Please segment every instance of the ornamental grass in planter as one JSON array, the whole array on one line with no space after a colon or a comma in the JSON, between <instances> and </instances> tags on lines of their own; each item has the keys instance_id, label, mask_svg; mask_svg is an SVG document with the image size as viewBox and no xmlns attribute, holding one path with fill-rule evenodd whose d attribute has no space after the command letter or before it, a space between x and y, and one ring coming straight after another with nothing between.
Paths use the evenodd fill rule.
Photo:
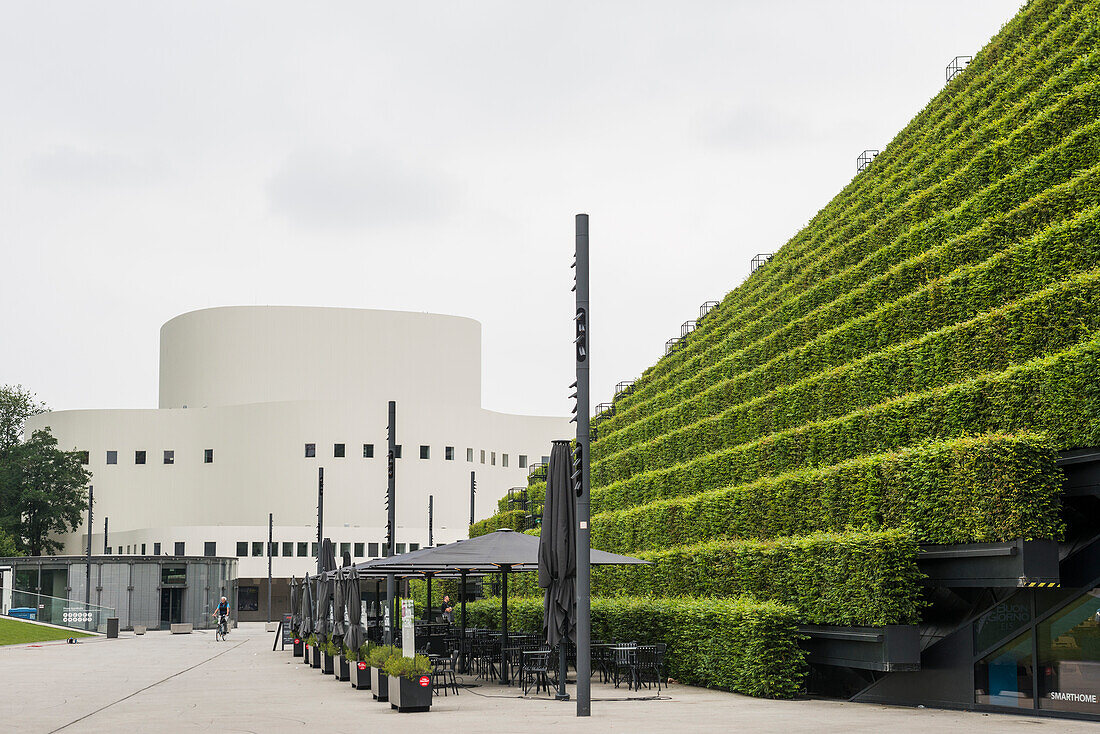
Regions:
<instances>
[{"instance_id":1,"label":"ornamental grass in planter","mask_svg":"<svg viewBox=\"0 0 1100 734\"><path fill-rule=\"evenodd\" d=\"M373 698L381 703L389 700L389 682L388 675L382 670L391 657L401 656L401 651L391 645L375 646L370 652L368 661L370 668L370 684Z\"/></svg>"},{"instance_id":2,"label":"ornamental grass in planter","mask_svg":"<svg viewBox=\"0 0 1100 734\"><path fill-rule=\"evenodd\" d=\"M318 645L316 634L310 634L306 640L306 659L310 668L320 668L320 652Z\"/></svg>"},{"instance_id":3,"label":"ornamental grass in planter","mask_svg":"<svg viewBox=\"0 0 1100 734\"><path fill-rule=\"evenodd\" d=\"M321 658L320 663L321 673L324 675L332 675L334 667L334 660L331 651L331 641L326 641L318 646Z\"/></svg>"},{"instance_id":4,"label":"ornamental grass in planter","mask_svg":"<svg viewBox=\"0 0 1100 734\"><path fill-rule=\"evenodd\" d=\"M333 660L333 674L336 680L342 682L348 681L350 677L349 663L343 643L337 640L330 640L328 643L328 650Z\"/></svg>"},{"instance_id":5,"label":"ornamental grass in planter","mask_svg":"<svg viewBox=\"0 0 1100 734\"><path fill-rule=\"evenodd\" d=\"M430 709L432 701L431 663L424 654L409 658L399 654L389 657L383 668L388 678L389 700L391 707L399 712L424 712Z\"/></svg>"},{"instance_id":6,"label":"ornamental grass in planter","mask_svg":"<svg viewBox=\"0 0 1100 734\"><path fill-rule=\"evenodd\" d=\"M376 647L375 643L367 641L357 650L346 650L349 667L349 679L353 688L359 690L371 690L371 676L369 660L370 652Z\"/></svg>"}]
</instances>

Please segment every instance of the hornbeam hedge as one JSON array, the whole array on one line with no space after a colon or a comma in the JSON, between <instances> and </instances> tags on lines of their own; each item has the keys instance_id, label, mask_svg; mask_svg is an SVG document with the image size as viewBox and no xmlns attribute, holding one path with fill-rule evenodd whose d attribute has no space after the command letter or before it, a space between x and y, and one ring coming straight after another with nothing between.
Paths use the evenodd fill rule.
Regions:
<instances>
[{"instance_id":1,"label":"hornbeam hedge","mask_svg":"<svg viewBox=\"0 0 1100 734\"><path fill-rule=\"evenodd\" d=\"M798 647L799 635L795 611L779 603L727 598L679 599L625 598L593 598L591 605L592 639L667 644L666 673L682 683L723 689L765 698L790 698L801 691L806 672L805 653ZM513 630L541 632L543 600L538 597L509 598L509 627ZM467 605L468 624L475 627L500 629L500 599L491 598Z\"/></svg>"}]
</instances>

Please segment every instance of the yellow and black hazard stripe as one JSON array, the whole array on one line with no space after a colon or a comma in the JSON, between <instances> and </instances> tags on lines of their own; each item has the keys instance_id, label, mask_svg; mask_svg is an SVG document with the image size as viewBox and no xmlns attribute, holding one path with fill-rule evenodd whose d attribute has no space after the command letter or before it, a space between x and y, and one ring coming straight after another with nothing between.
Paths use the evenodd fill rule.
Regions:
<instances>
[{"instance_id":1,"label":"yellow and black hazard stripe","mask_svg":"<svg viewBox=\"0 0 1100 734\"><path fill-rule=\"evenodd\" d=\"M1035 588L1060 588L1061 584L1057 582L1026 582L1022 584L1024 587Z\"/></svg>"}]
</instances>

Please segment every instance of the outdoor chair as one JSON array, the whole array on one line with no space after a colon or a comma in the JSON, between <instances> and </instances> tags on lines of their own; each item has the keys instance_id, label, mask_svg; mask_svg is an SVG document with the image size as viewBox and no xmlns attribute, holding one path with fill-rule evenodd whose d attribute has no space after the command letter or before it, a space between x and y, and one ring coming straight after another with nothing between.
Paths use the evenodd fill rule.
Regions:
<instances>
[{"instance_id":1,"label":"outdoor chair","mask_svg":"<svg viewBox=\"0 0 1100 734\"><path fill-rule=\"evenodd\" d=\"M552 693L549 675L550 655L550 650L529 650L523 652L522 659L521 676L524 694L526 696L533 684L536 694L544 687L548 696Z\"/></svg>"},{"instance_id":2,"label":"outdoor chair","mask_svg":"<svg viewBox=\"0 0 1100 734\"><path fill-rule=\"evenodd\" d=\"M624 678L628 684L628 689L635 689L638 681L638 648L636 643L618 645L611 649L613 662L614 684L617 689Z\"/></svg>"},{"instance_id":3,"label":"outdoor chair","mask_svg":"<svg viewBox=\"0 0 1100 734\"><path fill-rule=\"evenodd\" d=\"M438 695L441 688L445 697L448 695L448 691L452 690L457 696L459 692L457 684L456 669L459 658L459 651L455 650L449 658L440 658L433 661L433 668L431 676L435 695Z\"/></svg>"},{"instance_id":4,"label":"outdoor chair","mask_svg":"<svg viewBox=\"0 0 1100 734\"><path fill-rule=\"evenodd\" d=\"M639 646L637 650L637 657L635 682L640 685L645 684L648 688L652 683L656 683L658 693L660 693L662 678L661 674L666 650L666 644Z\"/></svg>"}]
</instances>

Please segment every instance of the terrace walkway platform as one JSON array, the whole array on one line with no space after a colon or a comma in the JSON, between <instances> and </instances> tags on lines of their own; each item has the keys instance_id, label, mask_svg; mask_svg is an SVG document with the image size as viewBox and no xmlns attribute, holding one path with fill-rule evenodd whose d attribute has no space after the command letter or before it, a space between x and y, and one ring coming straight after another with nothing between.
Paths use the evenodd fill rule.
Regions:
<instances>
[{"instance_id":1,"label":"terrace walkway platform","mask_svg":"<svg viewBox=\"0 0 1100 734\"><path fill-rule=\"evenodd\" d=\"M546 732L550 726L565 724L574 732L711 732L731 729L768 732L886 732L949 731L983 732L1096 732L1094 723L855 704L826 700L769 701L673 684L661 700L623 700L639 694L594 683L593 693L594 699L592 719L576 720L574 702L519 698L519 689L487 685L435 700L430 713L399 714L369 695L305 667L287 652L271 652L272 634L263 632L263 623L244 623L223 643L215 642L213 633L200 631L185 636L153 631L141 637L123 632L118 640L92 638L75 645L60 643L0 647L0 719L7 729L28 734L95 732L322 732L334 734L398 726L461 732Z\"/></svg>"}]
</instances>

